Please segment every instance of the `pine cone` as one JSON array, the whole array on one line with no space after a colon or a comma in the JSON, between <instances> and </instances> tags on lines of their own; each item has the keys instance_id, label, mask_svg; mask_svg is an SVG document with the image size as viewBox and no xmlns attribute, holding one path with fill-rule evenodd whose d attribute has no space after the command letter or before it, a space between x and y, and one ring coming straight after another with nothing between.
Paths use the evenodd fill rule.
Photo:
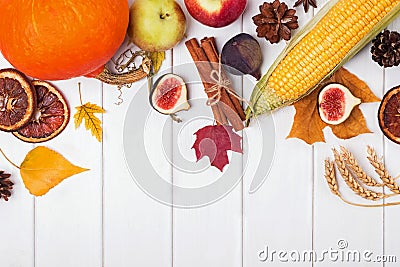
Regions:
<instances>
[{"instance_id":1,"label":"pine cone","mask_svg":"<svg viewBox=\"0 0 400 267\"><path fill-rule=\"evenodd\" d=\"M0 171L0 199L2 198L6 201L8 201L8 199L11 195L11 191L13 188L14 183L8 179L11 175L9 174L4 173L4 171Z\"/></svg>"},{"instance_id":2,"label":"pine cone","mask_svg":"<svg viewBox=\"0 0 400 267\"><path fill-rule=\"evenodd\" d=\"M265 37L271 44L277 43L282 39L287 40L291 40L291 30L297 29L299 27L298 22L298 18L299 17L295 16L296 10L292 9L288 9L288 6L284 3L280 3L280 0L276 0L271 3L264 2L260 7L260 12L262 13L257 15L252 18L254 23L257 27L257 37Z\"/></svg>"},{"instance_id":3,"label":"pine cone","mask_svg":"<svg viewBox=\"0 0 400 267\"><path fill-rule=\"evenodd\" d=\"M381 66L386 67L398 66L400 63L400 33L393 31L386 30L378 35L373 40L373 45L371 49L372 59L377 62Z\"/></svg>"}]
</instances>

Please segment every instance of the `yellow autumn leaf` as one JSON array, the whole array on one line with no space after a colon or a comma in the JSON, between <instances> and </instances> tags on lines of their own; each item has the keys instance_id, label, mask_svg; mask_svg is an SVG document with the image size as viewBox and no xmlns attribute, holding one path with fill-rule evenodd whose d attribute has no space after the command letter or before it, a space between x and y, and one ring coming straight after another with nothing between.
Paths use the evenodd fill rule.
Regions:
<instances>
[{"instance_id":1,"label":"yellow autumn leaf","mask_svg":"<svg viewBox=\"0 0 400 267\"><path fill-rule=\"evenodd\" d=\"M26 156L20 167L20 173L26 188L28 189L30 193L36 196L42 196L65 179L69 177L88 170L88 169L83 168L73 165L60 154L52 150L42 146L39 146L30 151Z\"/></svg>"},{"instance_id":2,"label":"yellow autumn leaf","mask_svg":"<svg viewBox=\"0 0 400 267\"><path fill-rule=\"evenodd\" d=\"M95 116L96 113L99 114L105 113L105 110L95 104L92 104L89 102L84 105L77 107L76 108L77 111L74 116L75 128L78 128L81 124L84 119L85 121L85 125L86 129L91 131L92 135L100 142L102 141L102 128L100 119Z\"/></svg>"},{"instance_id":3,"label":"yellow autumn leaf","mask_svg":"<svg viewBox=\"0 0 400 267\"><path fill-rule=\"evenodd\" d=\"M165 51L160 51L162 52L150 52L150 58L152 62L153 66L153 70L154 74L158 73L158 72L161 67L163 60L164 62L165 56Z\"/></svg>"}]
</instances>

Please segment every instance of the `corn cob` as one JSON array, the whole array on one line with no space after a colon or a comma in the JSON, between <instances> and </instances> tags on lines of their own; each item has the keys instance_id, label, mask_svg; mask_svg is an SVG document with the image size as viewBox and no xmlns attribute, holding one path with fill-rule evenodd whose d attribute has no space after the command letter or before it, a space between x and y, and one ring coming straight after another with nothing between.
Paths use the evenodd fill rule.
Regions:
<instances>
[{"instance_id":1,"label":"corn cob","mask_svg":"<svg viewBox=\"0 0 400 267\"><path fill-rule=\"evenodd\" d=\"M248 118L252 115L259 115L293 103L308 94L318 86L320 82L327 78L359 51L392 21L400 12L400 0L331 0L293 39L279 56L267 73L257 84L253 91L250 103L250 107L247 112Z\"/></svg>"}]
</instances>

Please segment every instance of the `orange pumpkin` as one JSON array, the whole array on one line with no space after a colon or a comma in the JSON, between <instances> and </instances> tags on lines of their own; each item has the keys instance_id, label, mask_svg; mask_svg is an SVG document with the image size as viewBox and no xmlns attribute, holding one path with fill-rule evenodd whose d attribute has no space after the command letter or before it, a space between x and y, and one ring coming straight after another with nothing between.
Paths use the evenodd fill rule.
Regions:
<instances>
[{"instance_id":1,"label":"orange pumpkin","mask_svg":"<svg viewBox=\"0 0 400 267\"><path fill-rule=\"evenodd\" d=\"M115 54L125 37L129 20L129 9L128 0L25 0L0 0L0 50L4 57L17 69L34 78L46 80L61 80L89 74L94 72L98 73L104 68L104 64Z\"/></svg>"}]
</instances>

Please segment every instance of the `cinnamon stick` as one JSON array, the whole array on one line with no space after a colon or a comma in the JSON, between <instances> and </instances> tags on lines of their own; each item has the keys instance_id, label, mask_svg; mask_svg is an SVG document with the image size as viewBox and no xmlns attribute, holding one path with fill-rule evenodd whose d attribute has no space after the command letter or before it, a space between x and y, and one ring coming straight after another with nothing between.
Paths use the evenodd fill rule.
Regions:
<instances>
[{"instance_id":1,"label":"cinnamon stick","mask_svg":"<svg viewBox=\"0 0 400 267\"><path fill-rule=\"evenodd\" d=\"M228 125L228 121L226 116L224 112L220 103L219 103L215 105L210 106L212 107L210 108L214 108L214 106L217 106L216 109L219 113L219 116L220 120L219 122L216 118L217 124L222 125Z\"/></svg>"},{"instance_id":2,"label":"cinnamon stick","mask_svg":"<svg viewBox=\"0 0 400 267\"><path fill-rule=\"evenodd\" d=\"M210 50L206 52L199 44L194 37L185 43L195 63L201 78L203 82L204 87L208 97L212 98L215 93L208 91L215 85L209 81L212 79L210 77L213 68L207 56L207 53L211 54ZM227 92L225 90L221 90L221 95L220 102L216 105L212 105L211 107L213 110L214 116L218 123L219 121L223 121L223 117L226 116L226 118L231 124L233 128L237 131L242 130L244 127L242 120L237 111L234 105L230 99ZM219 108L220 113L215 110L215 106Z\"/></svg>"},{"instance_id":3,"label":"cinnamon stick","mask_svg":"<svg viewBox=\"0 0 400 267\"><path fill-rule=\"evenodd\" d=\"M197 63L201 61L199 56L198 53L198 49L200 48L196 40L192 39L188 41L185 44L193 59L195 63ZM213 113L214 119L215 119L217 124L227 124L226 116L224 115L222 110L220 109L218 105L212 105L211 108ZM210 68L209 70L205 69L206 65L204 64L196 64L198 71L203 82L203 86L206 88L210 88L209 84L205 82L204 78L202 77L202 73L206 73L208 71L212 72Z\"/></svg>"},{"instance_id":4,"label":"cinnamon stick","mask_svg":"<svg viewBox=\"0 0 400 267\"><path fill-rule=\"evenodd\" d=\"M219 54L216 48L216 44L215 39L214 37L206 37L201 40L201 44L204 49L204 50L209 61L216 64L212 64L213 68L217 70L218 70L220 61L219 58ZM235 97L227 93L226 90L222 90L226 92L223 96L225 100L228 96L231 101L236 111L239 115L242 120L242 121L246 120L246 116L244 112L243 108L238 98ZM221 74L223 79L225 80L229 80L227 73L222 69L221 70ZM233 87L229 89L234 92Z\"/></svg>"}]
</instances>

